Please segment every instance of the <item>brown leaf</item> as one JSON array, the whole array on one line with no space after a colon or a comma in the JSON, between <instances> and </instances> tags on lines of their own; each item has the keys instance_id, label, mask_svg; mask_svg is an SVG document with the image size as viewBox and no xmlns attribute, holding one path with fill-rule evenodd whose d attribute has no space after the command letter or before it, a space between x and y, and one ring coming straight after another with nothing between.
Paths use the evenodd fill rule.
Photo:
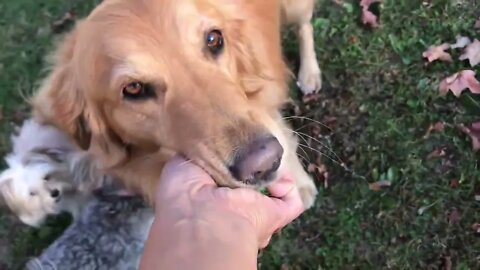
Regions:
<instances>
[{"instance_id":1,"label":"brown leaf","mask_svg":"<svg viewBox=\"0 0 480 270\"><path fill-rule=\"evenodd\" d=\"M373 13L366 8L363 8L362 11L362 23L365 25L369 25L376 28L377 27L379 26L378 19L378 17Z\"/></svg>"},{"instance_id":2,"label":"brown leaf","mask_svg":"<svg viewBox=\"0 0 480 270\"><path fill-rule=\"evenodd\" d=\"M471 227L473 231L477 234L480 234L480 223L474 223Z\"/></svg>"},{"instance_id":3,"label":"brown leaf","mask_svg":"<svg viewBox=\"0 0 480 270\"><path fill-rule=\"evenodd\" d=\"M457 179L453 179L451 180L450 181L449 185L451 188L455 188L454 189L459 187L459 181Z\"/></svg>"},{"instance_id":4,"label":"brown leaf","mask_svg":"<svg viewBox=\"0 0 480 270\"><path fill-rule=\"evenodd\" d=\"M474 151L478 151L480 148L480 122L475 122L470 125L470 127L467 127L463 125L460 125L460 129L470 137L472 141L472 148Z\"/></svg>"},{"instance_id":5,"label":"brown leaf","mask_svg":"<svg viewBox=\"0 0 480 270\"><path fill-rule=\"evenodd\" d=\"M472 67L480 63L480 41L476 38L473 42L466 47L464 52L459 58L460 60L464 60L468 59L471 66Z\"/></svg>"},{"instance_id":6,"label":"brown leaf","mask_svg":"<svg viewBox=\"0 0 480 270\"><path fill-rule=\"evenodd\" d=\"M329 181L329 173L326 166L319 161L317 159L317 164L312 163L308 165L307 170L309 173L313 173L319 176L319 180L323 180L324 188L328 188L329 184L328 179Z\"/></svg>"},{"instance_id":7,"label":"brown leaf","mask_svg":"<svg viewBox=\"0 0 480 270\"><path fill-rule=\"evenodd\" d=\"M381 0L361 0L360 2L360 6L363 8L367 8L367 9L369 8L371 4L378 2L381 2Z\"/></svg>"},{"instance_id":8,"label":"brown leaf","mask_svg":"<svg viewBox=\"0 0 480 270\"><path fill-rule=\"evenodd\" d=\"M304 95L302 99L303 103L309 103L313 101L315 101L321 96L317 93L312 94Z\"/></svg>"},{"instance_id":9,"label":"brown leaf","mask_svg":"<svg viewBox=\"0 0 480 270\"><path fill-rule=\"evenodd\" d=\"M447 213L447 217L448 223L453 224L457 224L461 219L461 214L458 210L457 208L453 207Z\"/></svg>"},{"instance_id":10,"label":"brown leaf","mask_svg":"<svg viewBox=\"0 0 480 270\"><path fill-rule=\"evenodd\" d=\"M442 122L436 122L438 123L431 124L428 129L425 135L424 134L424 138L428 138L431 134L433 132L443 132L445 128L445 124Z\"/></svg>"},{"instance_id":11,"label":"brown leaf","mask_svg":"<svg viewBox=\"0 0 480 270\"><path fill-rule=\"evenodd\" d=\"M381 0L362 0L360 1L360 5L362 8L362 23L366 25L369 25L373 27L378 27L379 25L377 16L369 10L370 5L377 2L381 2Z\"/></svg>"},{"instance_id":12,"label":"brown leaf","mask_svg":"<svg viewBox=\"0 0 480 270\"><path fill-rule=\"evenodd\" d=\"M383 190L381 189L387 188L391 186L391 181L379 181L377 182L367 184L369 185L369 190L375 191L377 192Z\"/></svg>"},{"instance_id":13,"label":"brown leaf","mask_svg":"<svg viewBox=\"0 0 480 270\"><path fill-rule=\"evenodd\" d=\"M479 29L480 29L480 17L475 21L474 28Z\"/></svg>"},{"instance_id":14,"label":"brown leaf","mask_svg":"<svg viewBox=\"0 0 480 270\"><path fill-rule=\"evenodd\" d=\"M451 62L453 61L451 55L444 51L450 48L450 44L446 43L436 46L431 46L424 52L423 52L422 56L427 59L429 63L438 60L444 61Z\"/></svg>"},{"instance_id":15,"label":"brown leaf","mask_svg":"<svg viewBox=\"0 0 480 270\"><path fill-rule=\"evenodd\" d=\"M322 123L330 129L332 130L336 128L335 127L337 123L337 117L333 116L324 116L322 120Z\"/></svg>"},{"instance_id":16,"label":"brown leaf","mask_svg":"<svg viewBox=\"0 0 480 270\"><path fill-rule=\"evenodd\" d=\"M302 115L302 111L300 107L297 103L296 101L291 98L289 98L285 104L286 105L285 108L291 110L289 109L293 109L293 112L294 116L298 116Z\"/></svg>"},{"instance_id":17,"label":"brown leaf","mask_svg":"<svg viewBox=\"0 0 480 270\"><path fill-rule=\"evenodd\" d=\"M458 98L464 90L469 89L472 93L476 94L480 94L480 83L475 77L475 72L472 70L463 70L448 77L441 81L439 88L441 94L444 95L450 90Z\"/></svg>"},{"instance_id":18,"label":"brown leaf","mask_svg":"<svg viewBox=\"0 0 480 270\"><path fill-rule=\"evenodd\" d=\"M68 11L59 19L53 22L52 24L52 28L53 32L57 33L62 31L66 26L67 24L75 21L76 20L76 16L72 11Z\"/></svg>"},{"instance_id":19,"label":"brown leaf","mask_svg":"<svg viewBox=\"0 0 480 270\"><path fill-rule=\"evenodd\" d=\"M444 146L443 148L437 149L436 149L430 153L427 157L427 159L429 159L443 157L446 155L446 149Z\"/></svg>"},{"instance_id":20,"label":"brown leaf","mask_svg":"<svg viewBox=\"0 0 480 270\"><path fill-rule=\"evenodd\" d=\"M319 137L319 136L321 133L321 129L319 125L316 125L312 126L310 130L311 132L311 134L316 135L313 137Z\"/></svg>"},{"instance_id":21,"label":"brown leaf","mask_svg":"<svg viewBox=\"0 0 480 270\"><path fill-rule=\"evenodd\" d=\"M317 168L317 165L312 163L308 165L307 170L309 173L313 173L316 172Z\"/></svg>"},{"instance_id":22,"label":"brown leaf","mask_svg":"<svg viewBox=\"0 0 480 270\"><path fill-rule=\"evenodd\" d=\"M461 36L457 36L457 38L456 43L450 45L450 48L455 49L459 48L463 48L472 43L469 37Z\"/></svg>"},{"instance_id":23,"label":"brown leaf","mask_svg":"<svg viewBox=\"0 0 480 270\"><path fill-rule=\"evenodd\" d=\"M316 172L320 174L323 174L328 171L327 170L326 166L322 164L319 165L313 163L309 164L307 169L308 171L308 172L312 173Z\"/></svg>"},{"instance_id":24,"label":"brown leaf","mask_svg":"<svg viewBox=\"0 0 480 270\"><path fill-rule=\"evenodd\" d=\"M452 270L452 261L450 256L444 256L442 259L442 265L444 267L440 269L447 270Z\"/></svg>"},{"instance_id":25,"label":"brown leaf","mask_svg":"<svg viewBox=\"0 0 480 270\"><path fill-rule=\"evenodd\" d=\"M349 42L352 44L354 44L358 43L358 38L356 36L352 36L349 38Z\"/></svg>"}]
</instances>

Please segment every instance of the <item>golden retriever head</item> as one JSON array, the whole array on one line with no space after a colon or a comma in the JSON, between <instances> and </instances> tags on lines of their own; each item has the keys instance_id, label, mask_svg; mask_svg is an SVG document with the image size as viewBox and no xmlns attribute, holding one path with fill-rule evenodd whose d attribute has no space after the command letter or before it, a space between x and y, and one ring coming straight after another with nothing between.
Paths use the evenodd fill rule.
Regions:
<instances>
[{"instance_id":1,"label":"golden retriever head","mask_svg":"<svg viewBox=\"0 0 480 270\"><path fill-rule=\"evenodd\" d=\"M288 72L281 55L279 14L280 8L276 0L174 0L107 0L95 9L89 17L82 21L64 41L59 51L51 73L34 99L34 110L39 117L58 126L73 136L82 147L90 149L104 165L120 173L142 176L153 170L159 175L161 168L143 165L133 160L158 152L181 153L201 166L212 175L219 185L230 186L261 185L275 178L283 152L288 150L278 110L286 97ZM131 182L154 181L158 179L126 179Z\"/></svg>"}]
</instances>

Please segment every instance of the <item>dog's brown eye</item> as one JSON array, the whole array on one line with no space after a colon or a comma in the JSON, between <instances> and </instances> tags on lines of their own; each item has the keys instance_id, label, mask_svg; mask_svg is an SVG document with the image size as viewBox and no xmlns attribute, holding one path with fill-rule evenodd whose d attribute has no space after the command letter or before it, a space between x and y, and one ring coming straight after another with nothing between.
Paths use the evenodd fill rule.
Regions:
<instances>
[{"instance_id":1,"label":"dog's brown eye","mask_svg":"<svg viewBox=\"0 0 480 270\"><path fill-rule=\"evenodd\" d=\"M223 49L224 45L224 39L222 34L221 31L217 30L212 30L207 34L206 39L206 43L207 47L212 54L216 55L220 53Z\"/></svg>"},{"instance_id":2,"label":"dog's brown eye","mask_svg":"<svg viewBox=\"0 0 480 270\"><path fill-rule=\"evenodd\" d=\"M49 181L51 177L50 175L45 175L43 179L45 180L43 181Z\"/></svg>"},{"instance_id":3,"label":"dog's brown eye","mask_svg":"<svg viewBox=\"0 0 480 270\"><path fill-rule=\"evenodd\" d=\"M122 93L124 97L125 98L131 100L139 100L148 98L155 97L155 91L154 91L152 86L148 84L146 84L139 82L133 82L126 85L123 89Z\"/></svg>"},{"instance_id":4,"label":"dog's brown eye","mask_svg":"<svg viewBox=\"0 0 480 270\"><path fill-rule=\"evenodd\" d=\"M30 194L30 196L35 196L38 194L35 192L31 191Z\"/></svg>"},{"instance_id":5,"label":"dog's brown eye","mask_svg":"<svg viewBox=\"0 0 480 270\"><path fill-rule=\"evenodd\" d=\"M138 95L142 93L143 89L143 84L139 82L133 82L124 87L123 92L124 90L124 94L131 95Z\"/></svg>"}]
</instances>

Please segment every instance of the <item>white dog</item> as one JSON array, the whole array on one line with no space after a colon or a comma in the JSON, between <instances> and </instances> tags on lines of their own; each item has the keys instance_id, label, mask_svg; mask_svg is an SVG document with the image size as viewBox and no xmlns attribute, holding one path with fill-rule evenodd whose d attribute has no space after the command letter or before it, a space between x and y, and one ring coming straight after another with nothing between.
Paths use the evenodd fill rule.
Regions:
<instances>
[{"instance_id":1,"label":"white dog","mask_svg":"<svg viewBox=\"0 0 480 270\"><path fill-rule=\"evenodd\" d=\"M42 224L47 216L67 212L71 213L74 218L81 212L83 206L90 197L92 190L104 184L110 178L100 173L94 162L85 151L80 151L64 133L53 127L40 124L33 119L29 119L23 123L18 135L11 137L13 151L5 157L8 168L0 174L0 198L3 198L4 202L21 221L28 225L36 227Z\"/></svg>"}]
</instances>

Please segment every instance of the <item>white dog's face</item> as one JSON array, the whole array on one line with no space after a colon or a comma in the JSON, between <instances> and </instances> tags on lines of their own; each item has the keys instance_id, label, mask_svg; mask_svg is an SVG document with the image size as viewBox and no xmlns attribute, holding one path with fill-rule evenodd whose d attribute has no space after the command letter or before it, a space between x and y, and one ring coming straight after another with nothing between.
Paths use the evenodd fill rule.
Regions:
<instances>
[{"instance_id":1,"label":"white dog's face","mask_svg":"<svg viewBox=\"0 0 480 270\"><path fill-rule=\"evenodd\" d=\"M28 225L36 227L40 225L48 215L57 214L62 210L61 203L63 194L73 187L66 180L66 169L63 164L58 162L47 155L37 154L33 154L21 160L15 156L10 156L6 158L9 168L4 171L0 176L0 194L7 205L21 221Z\"/></svg>"}]
</instances>

